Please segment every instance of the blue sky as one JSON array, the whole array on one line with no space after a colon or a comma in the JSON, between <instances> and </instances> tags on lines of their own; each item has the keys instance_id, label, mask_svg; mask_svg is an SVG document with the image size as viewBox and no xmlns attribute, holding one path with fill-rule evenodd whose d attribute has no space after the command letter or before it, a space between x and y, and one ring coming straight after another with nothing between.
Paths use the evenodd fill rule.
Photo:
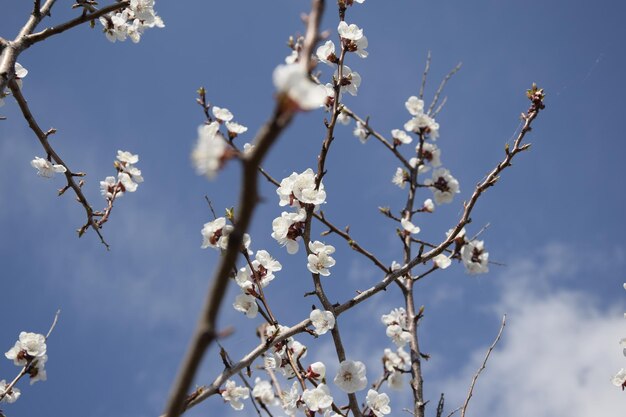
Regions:
<instances>
[{"instance_id":1,"label":"blue sky","mask_svg":"<svg viewBox=\"0 0 626 417\"><path fill-rule=\"evenodd\" d=\"M461 182L461 194L420 223L423 238L437 240L454 223L473 187L503 156L505 143L514 133L527 103L523 93L534 81L547 91L546 107L528 139L534 144L478 203L469 234L490 223L483 237L491 258L507 265L480 277L468 276L458 264L420 284L417 302L426 306L421 345L432 357L425 370L427 395L434 401L445 390L452 410L463 399L472 375L497 330L502 312L509 313L506 334L480 384L468 415L619 416L626 399L608 380L626 361L619 351L618 340L626 336L624 274L626 264L623 120L625 9L620 1L458 1L368 1L349 10L347 20L364 28L369 41L367 60L349 57L348 64L364 78L357 98L345 97L348 105L384 135L406 123L405 99L418 92L426 54L430 49L433 59L425 96L431 97L442 77L461 60L464 66L445 88L449 100L439 117L443 163ZM113 171L112 162L118 148L138 153L146 182L118 202L104 233L112 248L108 253L91 232L79 240L74 230L83 223L83 211L70 195L55 197L62 178L47 181L37 177L28 162L43 151L10 97L0 111L9 119L0 123L0 243L3 289L0 293L0 339L8 350L21 330L45 332L59 307L63 314L49 343L48 382L23 387L23 398L2 408L10 416L64 413L68 416L154 416L160 412L194 326L216 261L216 253L200 250L202 224L212 219L203 196L208 195L219 212L237 201L238 165L232 162L213 183L195 175L188 158L203 114L194 101L197 88L205 85L210 102L230 109L251 130L240 141L250 141L273 107L272 71L288 54L286 38L304 30L298 15L308 10L308 1L226 2L188 2L156 2L166 28L148 31L140 43L109 43L99 29L77 28L26 51L18 61L30 70L23 91L41 125L59 129L51 141L72 169L87 172L85 192L94 205L103 205L97 183ZM372 140L362 146L348 127L339 126L328 162L326 214L339 226L350 224L353 236L387 263L401 256L393 225L377 213L377 206L400 207L405 195L389 182L398 164ZM291 257L270 238L272 219L281 213L273 188L263 184L264 198L251 229L254 250L265 248L286 266L268 291L286 325L308 313L311 300L290 304L279 301L312 288L301 257ZM394 289L340 318L350 356L372 365L367 375L374 380L382 349L388 346L383 327L368 324L402 302ZM266 165L278 179L314 166L323 136L322 111L299 115L269 154ZM337 247L337 265L325 283L332 299L341 300L381 279L377 271L333 236L325 240ZM254 324L231 309L236 290L230 288L220 323L235 326L237 332L223 343L236 358L255 345ZM0 15L0 36L11 38L25 20L32 2L9 2ZM197 384L210 383L220 368L214 348L198 374ZM213 398L188 414L230 413L230 407ZM304 337L311 358L328 358L329 339L315 343ZM338 18L329 4L322 26L335 34ZM55 23L71 17L73 12L60 1L52 15ZM8 360L0 365L0 378L10 379L17 370ZM407 399L392 393L396 415Z\"/></svg>"}]
</instances>

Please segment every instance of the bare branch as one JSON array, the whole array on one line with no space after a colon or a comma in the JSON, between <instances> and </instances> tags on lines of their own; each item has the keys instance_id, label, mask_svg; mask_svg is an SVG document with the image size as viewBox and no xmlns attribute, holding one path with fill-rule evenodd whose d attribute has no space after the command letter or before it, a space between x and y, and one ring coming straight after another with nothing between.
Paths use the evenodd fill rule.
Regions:
<instances>
[{"instance_id":1,"label":"bare branch","mask_svg":"<svg viewBox=\"0 0 626 417\"><path fill-rule=\"evenodd\" d=\"M78 202L82 205L85 210L87 218L86 224L79 230L83 230L90 227L96 232L102 242L108 250L109 247L100 231L100 227L94 217L94 211L84 195L80 186L74 179L74 175L72 171L51 146L48 140L48 135L40 127L36 121L16 81L11 79L9 86L27 122L39 140L46 153L58 164L66 168L65 176L67 181L67 185L73 190L76 195Z\"/></svg>"},{"instance_id":2,"label":"bare branch","mask_svg":"<svg viewBox=\"0 0 626 417\"><path fill-rule=\"evenodd\" d=\"M26 48L34 44L42 41L50 37L68 30L81 24L97 19L102 16L126 7L131 3L128 1L123 1L108 6L93 13L85 14L64 23L60 25L47 28L37 33L34 33L26 36L24 40Z\"/></svg>"},{"instance_id":3,"label":"bare branch","mask_svg":"<svg viewBox=\"0 0 626 417\"><path fill-rule=\"evenodd\" d=\"M481 366L473 377L467 397L464 404L461 408L461 417L465 417L466 410L472 397L475 384L479 376L486 367L486 365L491 353L499 341L503 333L504 328L506 324L506 315L503 315L502 322L499 331L496 338L487 351L486 355L483 361Z\"/></svg>"},{"instance_id":4,"label":"bare branch","mask_svg":"<svg viewBox=\"0 0 626 417\"><path fill-rule=\"evenodd\" d=\"M444 78L440 84L435 94L432 102L428 109L427 114L432 116L433 110L437 104L440 96L445 86L452 76L461 69L462 64L460 61ZM437 110L440 111L440 109Z\"/></svg>"}]
</instances>

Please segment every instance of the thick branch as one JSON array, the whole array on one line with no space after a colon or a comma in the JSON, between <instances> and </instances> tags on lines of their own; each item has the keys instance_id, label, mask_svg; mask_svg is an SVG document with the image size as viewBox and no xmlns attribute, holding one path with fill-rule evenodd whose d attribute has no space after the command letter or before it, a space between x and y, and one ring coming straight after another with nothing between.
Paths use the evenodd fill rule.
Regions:
<instances>
[{"instance_id":1,"label":"thick branch","mask_svg":"<svg viewBox=\"0 0 626 417\"><path fill-rule=\"evenodd\" d=\"M257 135L253 152L247 157L243 159L243 183L238 205L238 212L235 217L235 227L229 238L228 248L223 256L206 299L205 304L189 349L184 359L183 364L174 384L165 413L166 417L177 417L184 411L186 394L192 382L201 360L206 350L216 338L216 321L232 269L234 268L244 235L249 225L258 200L258 169L269 149L284 129L291 121L294 115L292 110L287 109L279 102L270 121L263 127ZM314 0L307 29L306 39L317 39L318 26L321 12L324 4L324 0Z\"/></svg>"}]
</instances>

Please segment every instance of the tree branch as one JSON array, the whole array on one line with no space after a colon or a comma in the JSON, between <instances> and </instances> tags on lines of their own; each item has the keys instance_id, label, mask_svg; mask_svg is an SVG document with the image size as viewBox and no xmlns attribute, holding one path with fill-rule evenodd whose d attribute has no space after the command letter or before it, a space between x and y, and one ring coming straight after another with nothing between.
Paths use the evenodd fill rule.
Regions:
<instances>
[{"instance_id":1,"label":"tree branch","mask_svg":"<svg viewBox=\"0 0 626 417\"><path fill-rule=\"evenodd\" d=\"M36 121L20 89L15 80L11 80L9 86L13 95L17 102L22 112L24 117L35 134L46 152L56 163L61 165L66 168L65 176L67 181L67 187L71 188L76 195L78 201L83 207L86 213L87 219L86 223L80 230L90 227L95 231L106 248L109 249L109 245L106 242L94 217L94 211L84 195L80 185L76 183L74 178L76 176L51 146L48 140L48 134L42 130Z\"/></svg>"},{"instance_id":2,"label":"tree branch","mask_svg":"<svg viewBox=\"0 0 626 417\"><path fill-rule=\"evenodd\" d=\"M499 341L503 333L504 328L506 324L506 315L503 315L502 322L498 334L494 341L489 348L483 361L481 366L473 377L468 394L463 406L461 408L461 417L465 417L466 410L472 397L475 384L478 378L481 373L486 367L486 365L491 353Z\"/></svg>"}]
</instances>

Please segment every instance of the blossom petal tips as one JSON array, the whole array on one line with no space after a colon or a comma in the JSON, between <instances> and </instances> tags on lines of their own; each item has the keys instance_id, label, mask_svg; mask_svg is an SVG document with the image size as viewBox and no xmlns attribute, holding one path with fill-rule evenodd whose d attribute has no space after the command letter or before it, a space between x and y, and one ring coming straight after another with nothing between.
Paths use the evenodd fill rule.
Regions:
<instances>
[{"instance_id":1,"label":"blossom petal tips","mask_svg":"<svg viewBox=\"0 0 626 417\"><path fill-rule=\"evenodd\" d=\"M319 108L324 106L326 102L327 96L325 87L317 84L311 80L306 70L300 64L293 64L281 65L277 66L273 73L273 81L276 88L279 93L284 94L296 108L304 111Z\"/></svg>"}]
</instances>

